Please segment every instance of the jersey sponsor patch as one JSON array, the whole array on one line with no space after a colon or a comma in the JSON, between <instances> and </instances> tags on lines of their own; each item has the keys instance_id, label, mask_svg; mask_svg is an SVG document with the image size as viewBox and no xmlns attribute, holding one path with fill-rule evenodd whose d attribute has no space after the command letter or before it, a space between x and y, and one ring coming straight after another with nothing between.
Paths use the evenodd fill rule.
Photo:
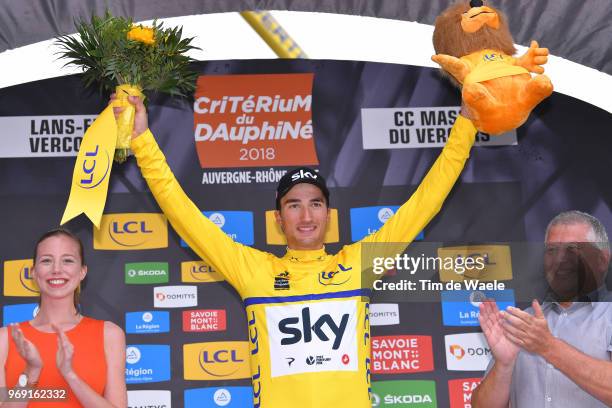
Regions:
<instances>
[{"instance_id":1,"label":"jersey sponsor patch","mask_svg":"<svg viewBox=\"0 0 612 408\"><path fill-rule=\"evenodd\" d=\"M265 311L270 343L271 376L276 377L304 373L334 371L357 371L357 300L345 300L266 307Z\"/></svg>"}]
</instances>

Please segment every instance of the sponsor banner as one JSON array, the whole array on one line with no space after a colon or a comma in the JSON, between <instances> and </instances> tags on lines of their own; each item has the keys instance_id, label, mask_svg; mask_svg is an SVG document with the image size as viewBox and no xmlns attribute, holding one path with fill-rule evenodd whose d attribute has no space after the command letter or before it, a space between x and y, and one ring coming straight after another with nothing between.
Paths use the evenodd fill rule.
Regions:
<instances>
[{"instance_id":1,"label":"sponsor banner","mask_svg":"<svg viewBox=\"0 0 612 408\"><path fill-rule=\"evenodd\" d=\"M437 408L436 389L435 381L409 380L403 380L399 381L372 381L372 407L410 407Z\"/></svg>"},{"instance_id":2,"label":"sponsor banner","mask_svg":"<svg viewBox=\"0 0 612 408\"><path fill-rule=\"evenodd\" d=\"M198 302L197 290L197 286L163 286L163 287L154 287L154 308L171 308L190 307L197 306Z\"/></svg>"},{"instance_id":3,"label":"sponsor banner","mask_svg":"<svg viewBox=\"0 0 612 408\"><path fill-rule=\"evenodd\" d=\"M127 334L140 334L163 333L170 331L170 321L169 312L165 311L140 311L138 312L129 312L125 314L125 328Z\"/></svg>"},{"instance_id":4,"label":"sponsor banner","mask_svg":"<svg viewBox=\"0 0 612 408\"><path fill-rule=\"evenodd\" d=\"M438 249L438 256L443 259L452 257L453 261L454 267L446 268L443 262L440 272L440 279L442 282L453 281L461 281L474 279L479 281L512 280L512 267L510 246L506 245L470 245L468 246L442 247ZM467 258L475 259L481 257L484 261L484 268L479 268L476 266L462 268L463 273L456 272L458 265L462 264L460 261Z\"/></svg>"},{"instance_id":5,"label":"sponsor banner","mask_svg":"<svg viewBox=\"0 0 612 408\"><path fill-rule=\"evenodd\" d=\"M237 408L253 407L253 392L251 386L229 386L227 387L214 387L187 389L184 392L184 408L214 407Z\"/></svg>"},{"instance_id":6,"label":"sponsor banner","mask_svg":"<svg viewBox=\"0 0 612 408\"><path fill-rule=\"evenodd\" d=\"M12 323L18 323L26 321L32 320L38 312L38 303L29 303L25 304L3 305L3 321L2 326L6 326Z\"/></svg>"},{"instance_id":7,"label":"sponsor banner","mask_svg":"<svg viewBox=\"0 0 612 408\"><path fill-rule=\"evenodd\" d=\"M143 262L139 263L125 263L125 284L150 284L169 283L169 264L166 262Z\"/></svg>"},{"instance_id":8,"label":"sponsor banner","mask_svg":"<svg viewBox=\"0 0 612 408\"><path fill-rule=\"evenodd\" d=\"M156 382L166 381L170 380L170 345L128 345L126 348L126 384L134 384Z\"/></svg>"},{"instance_id":9,"label":"sponsor banner","mask_svg":"<svg viewBox=\"0 0 612 408\"><path fill-rule=\"evenodd\" d=\"M249 343L245 341L229 341L225 342L212 342L183 344L183 356L184 380L217 380L244 379L251 378L249 360Z\"/></svg>"},{"instance_id":10,"label":"sponsor banner","mask_svg":"<svg viewBox=\"0 0 612 408\"><path fill-rule=\"evenodd\" d=\"M357 337L356 333L357 321L357 305L356 300L346 300L344 301L327 301L308 304L293 304L278 306L266 306L265 311L269 338L271 369L271 377L275 377L305 373L333 371L356 371L358 367L357 356Z\"/></svg>"},{"instance_id":11,"label":"sponsor banner","mask_svg":"<svg viewBox=\"0 0 612 408\"><path fill-rule=\"evenodd\" d=\"M0 158L59 157L77 156L84 133L95 119L97 115L63 115L61 116L30 116L0 117L0 127L3 131L0 140Z\"/></svg>"},{"instance_id":12,"label":"sponsor banner","mask_svg":"<svg viewBox=\"0 0 612 408\"><path fill-rule=\"evenodd\" d=\"M249 211L203 211L202 213L211 221L216 225L231 238L235 241L247 245L254 245L253 213ZM188 247L187 243L181 239L180 244L183 247Z\"/></svg>"},{"instance_id":13,"label":"sponsor banner","mask_svg":"<svg viewBox=\"0 0 612 408\"><path fill-rule=\"evenodd\" d=\"M223 281L225 279L209 265L202 261L181 262L181 281L184 282L202 283Z\"/></svg>"},{"instance_id":14,"label":"sponsor banner","mask_svg":"<svg viewBox=\"0 0 612 408\"><path fill-rule=\"evenodd\" d=\"M202 168L223 168L318 165L318 159L316 154L311 116L312 106L312 91L313 73L298 74L228 75L201 76L198 78L194 105L194 135L198 157Z\"/></svg>"},{"instance_id":15,"label":"sponsor banner","mask_svg":"<svg viewBox=\"0 0 612 408\"><path fill-rule=\"evenodd\" d=\"M32 275L33 259L23 259L21 260L10 260L4 262L4 296L27 297L38 297L40 292L36 282L34 280Z\"/></svg>"},{"instance_id":16,"label":"sponsor banner","mask_svg":"<svg viewBox=\"0 0 612 408\"><path fill-rule=\"evenodd\" d=\"M485 371L492 356L492 354L484 336L482 333L462 333L464 334L445 335L445 345L447 364L447 370L452 371Z\"/></svg>"},{"instance_id":17,"label":"sponsor banner","mask_svg":"<svg viewBox=\"0 0 612 408\"><path fill-rule=\"evenodd\" d=\"M183 332L201 332L224 331L226 330L227 321L226 316L226 310L222 309L201 309L197 310L191 310L183 311Z\"/></svg>"},{"instance_id":18,"label":"sponsor banner","mask_svg":"<svg viewBox=\"0 0 612 408\"><path fill-rule=\"evenodd\" d=\"M448 139L452 127L460 111L460 107L423 107L421 108L365 108L361 109L363 148L368 149L428 148L443 147ZM500 146L517 144L516 130L511 131L497 136L492 136L482 133L477 134L475 145L480 146Z\"/></svg>"},{"instance_id":19,"label":"sponsor banner","mask_svg":"<svg viewBox=\"0 0 612 408\"><path fill-rule=\"evenodd\" d=\"M480 378L467 378L463 379L456 379L448 381L450 408L471 408L471 399L473 391L480 383L482 379Z\"/></svg>"},{"instance_id":20,"label":"sponsor banner","mask_svg":"<svg viewBox=\"0 0 612 408\"><path fill-rule=\"evenodd\" d=\"M128 404L127 408L171 408L171 392L167 390L127 390Z\"/></svg>"},{"instance_id":21,"label":"sponsor banner","mask_svg":"<svg viewBox=\"0 0 612 408\"><path fill-rule=\"evenodd\" d=\"M232 170L210 171L204 171L202 177L202 184L243 184L266 183L278 183L282 177L287 171L286 169L282 169L268 168L270 169L258 170Z\"/></svg>"},{"instance_id":22,"label":"sponsor banner","mask_svg":"<svg viewBox=\"0 0 612 408\"><path fill-rule=\"evenodd\" d=\"M270 210L265 212L266 222L266 241L268 245L286 245L286 239L275 217L275 210ZM338 210L332 208L330 211L330 216L329 221L327 224L324 240L325 243L335 243L339 242Z\"/></svg>"},{"instance_id":23,"label":"sponsor banner","mask_svg":"<svg viewBox=\"0 0 612 408\"><path fill-rule=\"evenodd\" d=\"M99 229L93 228L94 244L94 249L101 250L134 250L168 248L168 229L166 217L162 214L154 213L118 213L103 215L101 221Z\"/></svg>"},{"instance_id":24,"label":"sponsor banner","mask_svg":"<svg viewBox=\"0 0 612 408\"><path fill-rule=\"evenodd\" d=\"M371 326L376 326L395 325L400 324L400 321L398 304L384 304L382 303L378 304L374 303L369 305L370 317L369 321Z\"/></svg>"},{"instance_id":25,"label":"sponsor banner","mask_svg":"<svg viewBox=\"0 0 612 408\"><path fill-rule=\"evenodd\" d=\"M373 206L369 207L350 208L351 232L351 239L354 243L377 231L385 224L387 220L393 216L400 206ZM417 241L425 239L422 231L413 239Z\"/></svg>"},{"instance_id":26,"label":"sponsor banner","mask_svg":"<svg viewBox=\"0 0 612 408\"><path fill-rule=\"evenodd\" d=\"M442 291L441 296L443 323L446 326L479 326L479 309L480 303L486 299L494 299L499 309L504 310L509 306L515 306L514 292L511 288L507 290L500 290L472 291L464 290Z\"/></svg>"},{"instance_id":27,"label":"sponsor banner","mask_svg":"<svg viewBox=\"0 0 612 408\"><path fill-rule=\"evenodd\" d=\"M398 335L396 336L376 336L372 337L372 373L379 374L394 374L403 373L426 372L434 370L433 357L432 340L431 336L405 335Z\"/></svg>"}]
</instances>

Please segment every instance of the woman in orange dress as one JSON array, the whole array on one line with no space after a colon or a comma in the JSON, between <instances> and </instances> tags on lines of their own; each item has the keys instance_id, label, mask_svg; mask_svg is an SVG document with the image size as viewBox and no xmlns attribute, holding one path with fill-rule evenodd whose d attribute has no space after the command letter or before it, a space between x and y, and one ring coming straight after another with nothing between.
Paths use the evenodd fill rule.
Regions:
<instances>
[{"instance_id":1,"label":"woman in orange dress","mask_svg":"<svg viewBox=\"0 0 612 408\"><path fill-rule=\"evenodd\" d=\"M33 320L0 328L0 364L4 369L0 371L0 389L6 386L6 394L13 397L1 403L2 407L20 408L25 407L127 407L127 397L125 378L125 336L121 328L111 322L98 320L81 315L77 308L81 282L87 273L82 244L78 237L66 230L57 229L48 232L41 237L35 247L32 274L40 290L40 308ZM17 394L36 397L31 399L19 400L13 398Z\"/></svg>"}]
</instances>

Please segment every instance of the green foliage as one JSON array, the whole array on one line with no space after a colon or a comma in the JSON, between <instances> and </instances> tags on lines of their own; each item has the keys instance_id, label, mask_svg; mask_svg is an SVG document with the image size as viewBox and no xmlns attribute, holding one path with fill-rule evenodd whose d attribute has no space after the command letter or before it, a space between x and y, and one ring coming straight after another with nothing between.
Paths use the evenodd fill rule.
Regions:
<instances>
[{"instance_id":1,"label":"green foliage","mask_svg":"<svg viewBox=\"0 0 612 408\"><path fill-rule=\"evenodd\" d=\"M75 65L83 68L83 79L87 87L97 82L102 91L113 91L115 86L123 84L139 85L143 90L159 91L178 96L186 96L192 94L195 88L196 73L189 70L189 64L195 60L185 55L187 51L198 48L191 45L193 38L182 38L182 28L163 28L163 24L155 21L153 25L155 44L149 45L139 41L127 39L127 34L133 27L132 19L112 16L108 10L102 17L93 15L90 22L76 22L77 36L59 36L55 42L60 48L59 57L69 60L65 65Z\"/></svg>"}]
</instances>

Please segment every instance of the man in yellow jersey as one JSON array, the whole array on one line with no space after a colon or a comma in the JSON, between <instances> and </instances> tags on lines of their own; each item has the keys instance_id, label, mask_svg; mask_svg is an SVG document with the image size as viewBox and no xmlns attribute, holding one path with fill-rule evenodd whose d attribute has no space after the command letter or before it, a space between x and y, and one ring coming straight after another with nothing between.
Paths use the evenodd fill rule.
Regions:
<instances>
[{"instance_id":1,"label":"man in yellow jersey","mask_svg":"<svg viewBox=\"0 0 612 408\"><path fill-rule=\"evenodd\" d=\"M329 217L329 195L324 179L311 169L303 168L288 172L279 183L276 200L277 208L276 217L286 237L288 250L282 258L235 242L204 216L182 190L148 128L145 108L139 98L129 98L136 108L134 135L131 146L141 171L158 203L176 231L199 256L221 274L238 291L246 307L251 354L250 360L255 407L270 408L305 407L364 408L371 407L369 297L372 284L380 275L362 274L361 245L365 242L411 242L439 210L463 168L475 139L476 130L470 121L463 116L458 117L444 149L414 194L379 231L354 244L345 246L336 254L327 254L324 247L324 234Z\"/></svg>"}]
</instances>

